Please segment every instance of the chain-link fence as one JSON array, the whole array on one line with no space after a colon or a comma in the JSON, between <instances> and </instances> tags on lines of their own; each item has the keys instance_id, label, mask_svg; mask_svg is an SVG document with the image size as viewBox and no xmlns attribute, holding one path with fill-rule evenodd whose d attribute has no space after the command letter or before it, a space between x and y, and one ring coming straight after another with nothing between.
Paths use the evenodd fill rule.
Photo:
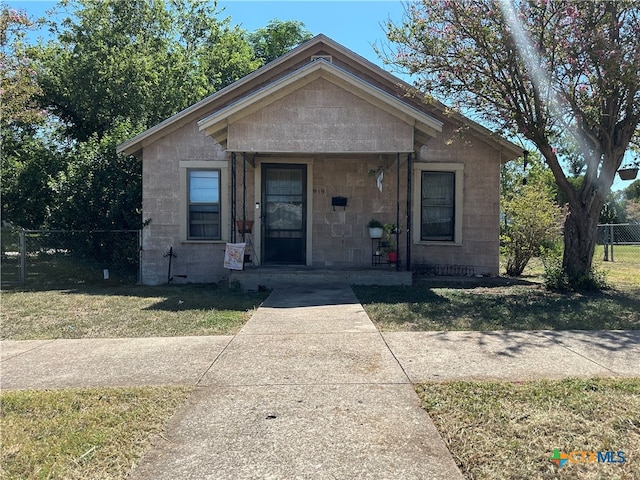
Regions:
<instances>
[{"instance_id":1,"label":"chain-link fence","mask_svg":"<svg viewBox=\"0 0 640 480\"><path fill-rule=\"evenodd\" d=\"M640 264L640 224L603 224L598 226L598 246L596 247L595 258L599 258L605 261Z\"/></svg>"},{"instance_id":2,"label":"chain-link fence","mask_svg":"<svg viewBox=\"0 0 640 480\"><path fill-rule=\"evenodd\" d=\"M139 278L140 252L140 232L136 230L89 231L34 230L12 229L2 229L1 246L1 267L3 284L23 284L43 286L63 286L106 282L135 284Z\"/></svg>"}]
</instances>

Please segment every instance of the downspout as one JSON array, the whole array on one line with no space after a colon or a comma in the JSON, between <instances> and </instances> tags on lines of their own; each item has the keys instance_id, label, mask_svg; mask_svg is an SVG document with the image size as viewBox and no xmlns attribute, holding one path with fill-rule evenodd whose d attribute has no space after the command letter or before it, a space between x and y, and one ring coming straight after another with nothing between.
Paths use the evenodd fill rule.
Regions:
<instances>
[{"instance_id":1,"label":"downspout","mask_svg":"<svg viewBox=\"0 0 640 480\"><path fill-rule=\"evenodd\" d=\"M242 242L245 242L246 220L246 152L243 152L242 156L243 160L243 182L242 189L243 187L242 198Z\"/></svg>"},{"instance_id":2,"label":"downspout","mask_svg":"<svg viewBox=\"0 0 640 480\"><path fill-rule=\"evenodd\" d=\"M412 154L409 152L407 159L407 206L406 210L407 214L406 223L406 270L411 272L411 239L412 217Z\"/></svg>"},{"instance_id":3,"label":"downspout","mask_svg":"<svg viewBox=\"0 0 640 480\"><path fill-rule=\"evenodd\" d=\"M230 218L231 224L231 243L236 243L236 230L235 226L236 216L236 155L234 151L231 154L231 220Z\"/></svg>"},{"instance_id":4,"label":"downspout","mask_svg":"<svg viewBox=\"0 0 640 480\"><path fill-rule=\"evenodd\" d=\"M400 215L400 154L398 151L397 156L396 189L396 229L395 233L396 237L396 246L398 251L398 255L396 265L396 271L400 271L400 252L399 243L400 229L399 225L400 225L399 219Z\"/></svg>"}]
</instances>

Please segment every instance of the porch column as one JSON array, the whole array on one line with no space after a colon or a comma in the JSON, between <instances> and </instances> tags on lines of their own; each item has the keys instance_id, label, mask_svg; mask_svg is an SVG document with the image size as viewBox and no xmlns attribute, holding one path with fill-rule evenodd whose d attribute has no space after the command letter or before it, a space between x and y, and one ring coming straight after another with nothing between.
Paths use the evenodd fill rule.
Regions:
<instances>
[{"instance_id":1,"label":"porch column","mask_svg":"<svg viewBox=\"0 0 640 480\"><path fill-rule=\"evenodd\" d=\"M245 229L246 221L246 152L242 152L243 164L243 173L242 196L242 226L243 224L242 233L242 242L245 242L245 238L246 232L245 234L246 227Z\"/></svg>"},{"instance_id":2,"label":"porch column","mask_svg":"<svg viewBox=\"0 0 640 480\"><path fill-rule=\"evenodd\" d=\"M396 237L396 245L398 253L396 265L396 271L400 271L400 245L399 241L400 215L400 151L397 154L396 191L396 222L395 220L396 229L395 233Z\"/></svg>"},{"instance_id":3,"label":"porch column","mask_svg":"<svg viewBox=\"0 0 640 480\"><path fill-rule=\"evenodd\" d=\"M406 221L406 270L411 271L411 230L412 226L411 222L412 216L412 155L410 152L407 157L407 203L406 210L407 214Z\"/></svg>"},{"instance_id":4,"label":"porch column","mask_svg":"<svg viewBox=\"0 0 640 480\"><path fill-rule=\"evenodd\" d=\"M236 155L234 151L231 154L231 214L230 218L231 226L231 234L230 239L231 243L236 243L236 229L235 225L236 217Z\"/></svg>"}]
</instances>

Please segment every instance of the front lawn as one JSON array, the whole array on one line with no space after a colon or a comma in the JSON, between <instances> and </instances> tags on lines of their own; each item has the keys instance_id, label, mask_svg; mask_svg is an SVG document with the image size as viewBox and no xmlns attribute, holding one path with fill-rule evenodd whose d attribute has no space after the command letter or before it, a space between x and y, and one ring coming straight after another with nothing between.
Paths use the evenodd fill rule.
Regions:
<instances>
[{"instance_id":1,"label":"front lawn","mask_svg":"<svg viewBox=\"0 0 640 480\"><path fill-rule=\"evenodd\" d=\"M136 337L235 334L267 296L267 292L249 293L214 285L126 286L113 287L91 286L77 287L72 289L36 290L14 288L2 291L2 321L0 338L15 340L38 339Z\"/></svg>"},{"instance_id":2,"label":"front lawn","mask_svg":"<svg viewBox=\"0 0 640 480\"><path fill-rule=\"evenodd\" d=\"M640 290L616 290L585 294L577 293L565 294L549 292L540 284L524 285L490 285L480 282L447 283L443 281L417 279L412 287L353 287L356 295L375 324L381 331L416 331L461 330L487 331L492 330L557 330L578 329L589 330L612 329L640 329Z\"/></svg>"},{"instance_id":3,"label":"front lawn","mask_svg":"<svg viewBox=\"0 0 640 480\"><path fill-rule=\"evenodd\" d=\"M481 382L424 383L415 387L421 400L466 478L479 480L528 479L566 479L585 480L636 479L640 470L640 379L567 379L559 381L507 382ZM555 449L571 458L561 467L551 461ZM597 462L597 452L601 452L601 458L616 462ZM596 452L594 463L591 453Z\"/></svg>"},{"instance_id":4,"label":"front lawn","mask_svg":"<svg viewBox=\"0 0 640 480\"><path fill-rule=\"evenodd\" d=\"M597 262L600 269L606 272L608 281L612 288L602 292L558 293L546 290L542 283L542 263L534 258L522 279L489 279L433 277L416 277L412 287L386 287L355 286L354 292L377 327L382 331L495 330L640 329L640 267L636 264L617 262Z\"/></svg>"},{"instance_id":5,"label":"front lawn","mask_svg":"<svg viewBox=\"0 0 640 480\"><path fill-rule=\"evenodd\" d=\"M0 407L2 458L0 464L0 478L7 480L40 479L124 479L136 462L150 446L154 435L161 435L167 420L185 400L191 391L191 387L146 387L142 388L120 388L71 389L56 391L19 391L3 392L0 396Z\"/></svg>"}]
</instances>

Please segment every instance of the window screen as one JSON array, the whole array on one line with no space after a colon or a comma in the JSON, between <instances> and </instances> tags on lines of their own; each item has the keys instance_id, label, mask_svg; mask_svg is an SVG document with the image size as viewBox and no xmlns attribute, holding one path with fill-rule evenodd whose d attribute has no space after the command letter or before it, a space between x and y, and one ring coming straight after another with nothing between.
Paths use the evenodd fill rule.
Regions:
<instances>
[{"instance_id":1,"label":"window screen","mask_svg":"<svg viewBox=\"0 0 640 480\"><path fill-rule=\"evenodd\" d=\"M436 241L454 241L455 202L455 172L425 171L422 174L421 197L421 240Z\"/></svg>"}]
</instances>

